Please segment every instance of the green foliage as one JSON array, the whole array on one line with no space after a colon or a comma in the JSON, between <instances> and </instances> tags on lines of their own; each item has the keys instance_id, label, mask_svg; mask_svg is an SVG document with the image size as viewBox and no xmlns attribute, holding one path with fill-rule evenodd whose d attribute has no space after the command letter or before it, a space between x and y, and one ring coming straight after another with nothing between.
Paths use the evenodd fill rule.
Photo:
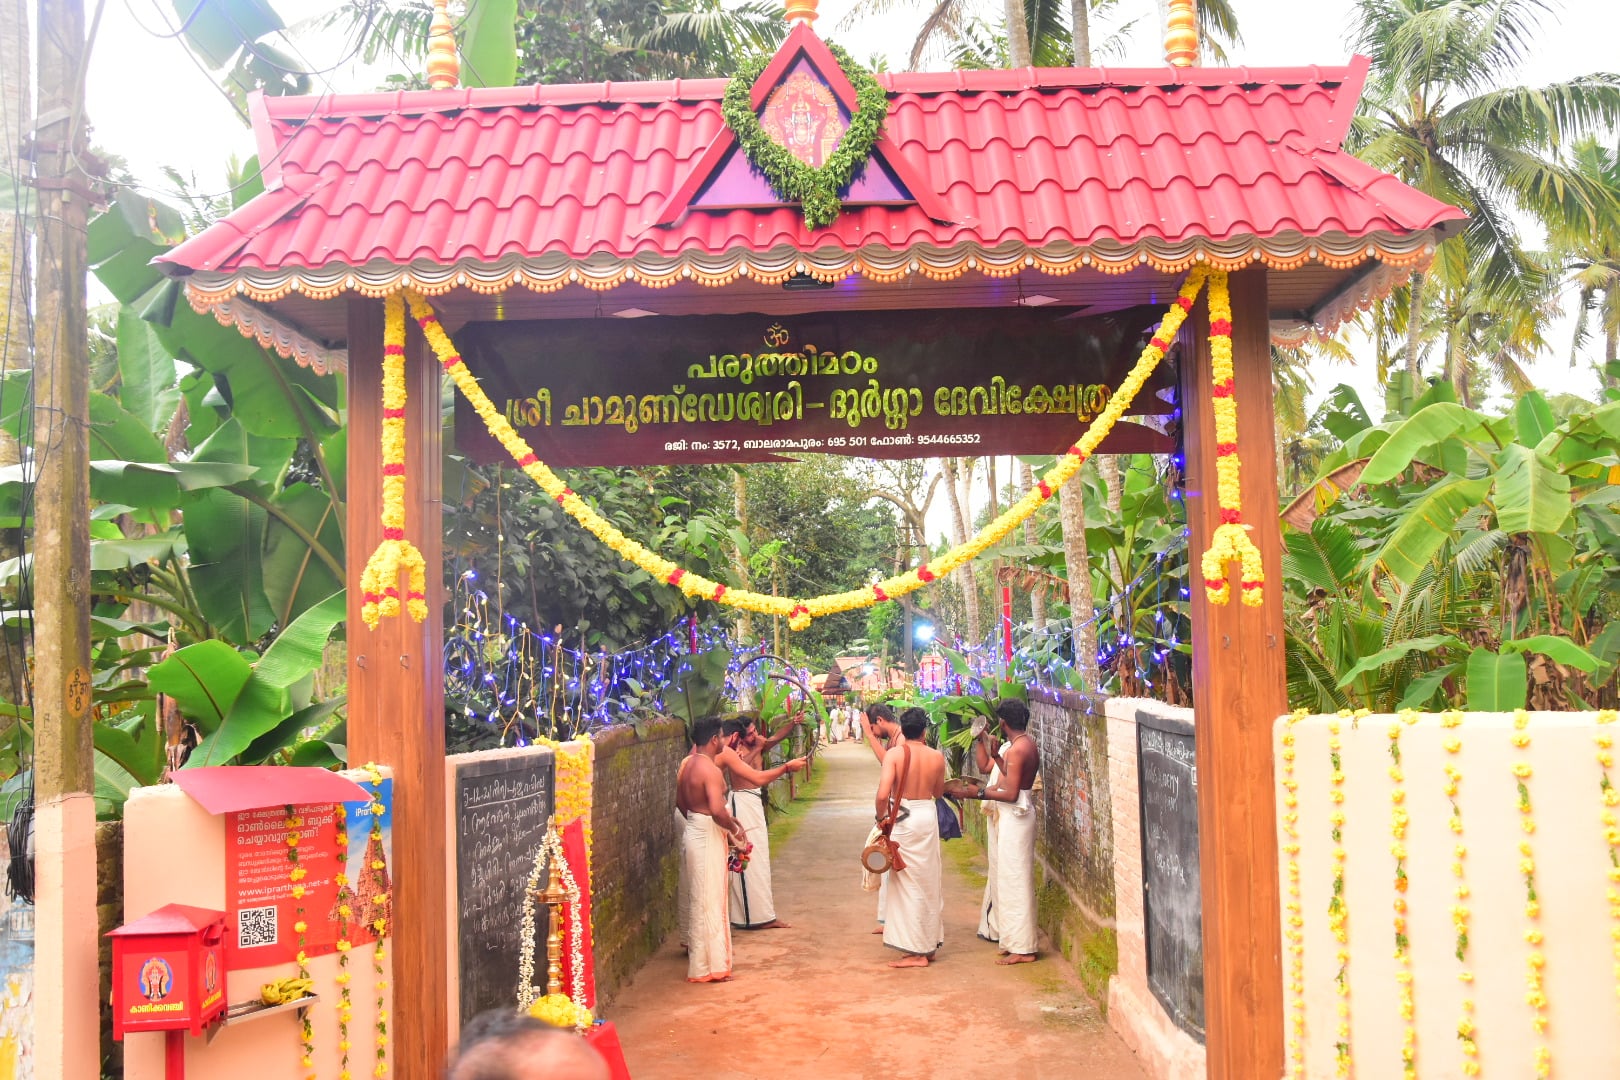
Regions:
<instances>
[{"instance_id":1,"label":"green foliage","mask_svg":"<svg viewBox=\"0 0 1620 1080\"><path fill-rule=\"evenodd\" d=\"M91 267L119 303L95 349L98 384L90 402L90 589L93 615L92 690L98 812L115 817L130 787L156 782L193 737L202 743L187 764L289 761L314 728L329 726L342 697L314 703L310 689L329 638L344 615L341 490L326 463L345 456L337 380L304 370L184 304L180 287L148 264L184 235L184 217L174 209L122 189L111 207L89 224ZM21 470L0 471L0 514L20 523L29 497ZM0 386L0 424L15 428L14 402L27 399L26 372ZM0 588L14 588L33 565L27 553L0 566ZM168 694L186 731L164 730L157 695ZM330 745L322 740L311 760L332 761ZM17 761L8 755L0 775L10 775ZM18 703L3 703L0 710L21 713Z\"/></svg>"},{"instance_id":2,"label":"green foliage","mask_svg":"<svg viewBox=\"0 0 1620 1080\"><path fill-rule=\"evenodd\" d=\"M763 130L751 98L752 88L769 59L763 57L742 66L731 79L722 102L722 114L750 163L762 172L776 194L785 201L800 201L806 227L813 229L823 228L836 221L841 210L840 193L864 166L881 132L888 112L887 94L873 76L854 62L842 48L828 42L828 48L855 89L857 106L836 148L821 167L813 167L800 160Z\"/></svg>"},{"instance_id":3,"label":"green foliage","mask_svg":"<svg viewBox=\"0 0 1620 1080\"><path fill-rule=\"evenodd\" d=\"M1359 456L1367 465L1347 491L1334 487L1316 501L1319 514L1307 529L1286 530L1283 569L1287 592L1287 662L1291 704L1319 711L1350 707L1580 708L1614 705L1620 606L1620 497L1611 481L1612 465L1620 464L1620 407L1570 401L1557 410L1538 392L1525 393L1503 416L1488 415L1450 400L1451 388L1443 383L1416 397L1397 387L1390 418L1376 425L1350 389L1340 386L1315 422L1335 448L1324 455L1312 487Z\"/></svg>"}]
</instances>

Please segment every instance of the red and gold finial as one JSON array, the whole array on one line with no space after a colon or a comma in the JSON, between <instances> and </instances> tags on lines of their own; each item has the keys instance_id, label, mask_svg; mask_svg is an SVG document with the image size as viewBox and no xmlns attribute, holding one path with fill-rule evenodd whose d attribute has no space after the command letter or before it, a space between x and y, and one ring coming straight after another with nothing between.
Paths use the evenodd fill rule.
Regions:
<instances>
[{"instance_id":1,"label":"red and gold finial","mask_svg":"<svg viewBox=\"0 0 1620 1080\"><path fill-rule=\"evenodd\" d=\"M818 0L786 0L785 13L787 21L791 24L802 22L812 25L817 16Z\"/></svg>"},{"instance_id":2,"label":"red and gold finial","mask_svg":"<svg viewBox=\"0 0 1620 1080\"><path fill-rule=\"evenodd\" d=\"M1172 67L1191 67L1198 61L1199 45L1196 22L1196 0L1170 0L1167 30L1165 40L1166 60Z\"/></svg>"},{"instance_id":3,"label":"red and gold finial","mask_svg":"<svg viewBox=\"0 0 1620 1080\"><path fill-rule=\"evenodd\" d=\"M459 65L453 29L447 10L447 0L435 0L433 17L430 24L426 71L429 87L436 90L455 89L459 79Z\"/></svg>"}]
</instances>

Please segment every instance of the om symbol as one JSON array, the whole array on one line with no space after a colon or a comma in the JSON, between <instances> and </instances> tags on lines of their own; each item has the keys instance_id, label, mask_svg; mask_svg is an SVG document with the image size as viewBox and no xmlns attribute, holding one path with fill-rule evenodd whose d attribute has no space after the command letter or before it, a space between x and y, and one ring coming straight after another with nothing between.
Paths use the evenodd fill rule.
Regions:
<instances>
[{"instance_id":1,"label":"om symbol","mask_svg":"<svg viewBox=\"0 0 1620 1080\"><path fill-rule=\"evenodd\" d=\"M763 338L766 344L774 348L780 348L788 343L791 335L787 329L778 324L773 324L765 331Z\"/></svg>"}]
</instances>

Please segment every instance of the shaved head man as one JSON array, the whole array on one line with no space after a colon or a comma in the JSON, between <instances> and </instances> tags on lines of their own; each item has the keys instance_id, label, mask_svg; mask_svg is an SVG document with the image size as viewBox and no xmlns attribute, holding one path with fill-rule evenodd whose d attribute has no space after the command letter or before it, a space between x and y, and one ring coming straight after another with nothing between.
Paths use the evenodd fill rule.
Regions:
<instances>
[{"instance_id":1,"label":"shaved head man","mask_svg":"<svg viewBox=\"0 0 1620 1080\"><path fill-rule=\"evenodd\" d=\"M611 1074L607 1062L579 1035L553 1028L525 1014L508 1009L493 1009L478 1015L465 1025L455 1058L447 1073L447 1080L610 1080Z\"/></svg>"}]
</instances>

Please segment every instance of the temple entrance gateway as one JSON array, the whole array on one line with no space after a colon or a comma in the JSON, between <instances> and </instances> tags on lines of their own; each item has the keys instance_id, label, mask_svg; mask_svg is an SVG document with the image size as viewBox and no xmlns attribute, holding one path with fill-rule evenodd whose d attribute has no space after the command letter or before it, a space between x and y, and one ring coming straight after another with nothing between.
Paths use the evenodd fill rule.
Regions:
<instances>
[{"instance_id":1,"label":"temple entrance gateway","mask_svg":"<svg viewBox=\"0 0 1620 1080\"><path fill-rule=\"evenodd\" d=\"M1118 443L1077 447L1149 354L1180 350L1176 374L1158 362L1132 397L1182 425L1193 550L1252 537L1253 558L1217 559L1191 589L1209 1072L1219 1078L1282 1073L1282 988L1270 724L1284 709L1279 570L1269 348L1335 325L1423 265L1459 214L1364 166L1340 150L1368 65L1287 69L1026 70L864 75L816 36L803 12L786 42L726 106L727 79L253 100L267 191L163 258L194 305L306 362L327 364L341 341L349 380L348 546L356 552L392 551L390 566L425 568L363 583L359 560L349 566L350 759L390 764L395 772L395 928L394 1051L400 1077L434 1077L447 1047L447 900L438 864L445 840L439 392L444 373L483 386L493 415L531 443L532 454L484 442L543 480L545 465L596 460L759 460L800 447L740 444L823 440L816 450L950 452L975 433L988 445L1061 455L1168 448L1152 428L1117 426ZM810 158L862 148L844 183L787 201L756 168L763 134ZM832 598L782 598L805 620L833 601L857 606L887 599L857 587ZM1219 482L1244 460L1241 495ZM922 565L897 576L921 586L934 572ZM459 415L457 440L480 435ZM388 589L404 611L387 618Z\"/></svg>"}]
</instances>

